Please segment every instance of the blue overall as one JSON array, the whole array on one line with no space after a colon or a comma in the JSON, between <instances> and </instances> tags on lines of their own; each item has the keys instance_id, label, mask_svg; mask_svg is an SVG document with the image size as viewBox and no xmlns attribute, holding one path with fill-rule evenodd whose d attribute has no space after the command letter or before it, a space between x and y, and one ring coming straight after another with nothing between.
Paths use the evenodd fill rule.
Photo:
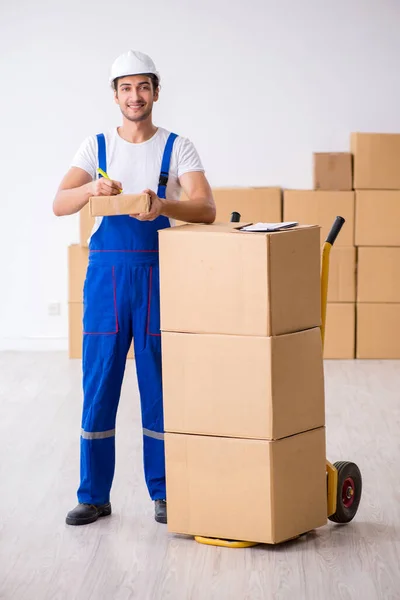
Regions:
<instances>
[{"instance_id":1,"label":"blue overall","mask_svg":"<svg viewBox=\"0 0 400 600\"><path fill-rule=\"evenodd\" d=\"M99 228L92 236L89 246L89 262L84 286L83 345L83 388L84 396L81 437L81 479L78 491L78 502L99 505L109 502L115 466L115 422L128 351L133 337L137 375L140 395L143 431L143 451L145 479L152 500L166 499L162 389L159 278L158 230L169 227L169 219L162 215L153 221L142 222L127 215L103 217ZM165 199L172 150L176 135L171 133L165 146L157 195ZM98 166L107 172L106 148L104 134L98 134Z\"/></svg>"}]
</instances>

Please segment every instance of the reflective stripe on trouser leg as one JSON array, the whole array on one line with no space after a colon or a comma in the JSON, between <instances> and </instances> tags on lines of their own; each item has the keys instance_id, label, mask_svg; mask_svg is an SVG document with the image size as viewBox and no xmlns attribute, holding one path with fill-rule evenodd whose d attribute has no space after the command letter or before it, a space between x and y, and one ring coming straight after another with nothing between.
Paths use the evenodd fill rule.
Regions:
<instances>
[{"instance_id":1,"label":"reflective stripe on trouser leg","mask_svg":"<svg viewBox=\"0 0 400 600\"><path fill-rule=\"evenodd\" d=\"M87 432L82 429L81 434L82 438L89 440L94 439L104 439L112 437L115 437L115 429L106 431L98 432Z\"/></svg>"},{"instance_id":2,"label":"reflective stripe on trouser leg","mask_svg":"<svg viewBox=\"0 0 400 600\"><path fill-rule=\"evenodd\" d=\"M150 496L153 500L160 499L166 499L165 461L164 455L165 451L164 440L164 434L159 432L143 428L143 449L145 476L146 483L149 491ZM145 420L148 416L148 412L144 416Z\"/></svg>"},{"instance_id":3,"label":"reflective stripe on trouser leg","mask_svg":"<svg viewBox=\"0 0 400 600\"><path fill-rule=\"evenodd\" d=\"M143 453L145 477L146 482L150 496L153 500L160 499L166 499L165 463L164 437L162 433L151 431L143 427ZM143 417L146 420L149 416L149 411L145 411ZM147 401L144 398L143 402Z\"/></svg>"},{"instance_id":4,"label":"reflective stripe on trouser leg","mask_svg":"<svg viewBox=\"0 0 400 600\"><path fill-rule=\"evenodd\" d=\"M153 439L164 440L164 434L162 433L157 432L149 430L150 429L143 428L143 435Z\"/></svg>"},{"instance_id":5,"label":"reflective stripe on trouser leg","mask_svg":"<svg viewBox=\"0 0 400 600\"><path fill-rule=\"evenodd\" d=\"M101 505L110 501L110 491L114 475L115 463L115 437L100 439L86 439L81 436L80 455L80 469L81 475L80 484L77 495L79 503Z\"/></svg>"}]
</instances>

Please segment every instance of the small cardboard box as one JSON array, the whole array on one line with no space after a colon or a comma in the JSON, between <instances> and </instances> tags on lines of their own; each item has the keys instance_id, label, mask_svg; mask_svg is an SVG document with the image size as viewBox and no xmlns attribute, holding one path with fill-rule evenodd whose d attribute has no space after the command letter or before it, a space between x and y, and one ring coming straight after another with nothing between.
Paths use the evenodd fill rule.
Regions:
<instances>
[{"instance_id":1,"label":"small cardboard box","mask_svg":"<svg viewBox=\"0 0 400 600\"><path fill-rule=\"evenodd\" d=\"M92 231L95 224L95 217L91 216L89 203L87 203L81 210L79 213L80 231L80 246L88 248L88 242L91 236Z\"/></svg>"},{"instance_id":2,"label":"small cardboard box","mask_svg":"<svg viewBox=\"0 0 400 600\"><path fill-rule=\"evenodd\" d=\"M324 359L355 359L355 303L328 303L327 308L325 337L324 348Z\"/></svg>"},{"instance_id":3,"label":"small cardboard box","mask_svg":"<svg viewBox=\"0 0 400 600\"><path fill-rule=\"evenodd\" d=\"M356 210L355 243L358 246L400 246L400 191L377 191L363 190L356 192Z\"/></svg>"},{"instance_id":4,"label":"small cardboard box","mask_svg":"<svg viewBox=\"0 0 400 600\"><path fill-rule=\"evenodd\" d=\"M204 335L166 332L162 333L164 423L165 431L172 432L261 439L278 439L325 425L323 359L320 327L301 332L275 337L238 336L230 335Z\"/></svg>"},{"instance_id":5,"label":"small cardboard box","mask_svg":"<svg viewBox=\"0 0 400 600\"><path fill-rule=\"evenodd\" d=\"M104 216L127 215L132 215L142 213L149 213L151 203L149 194L118 194L120 195L108 196L98 196L89 198L90 212L91 216Z\"/></svg>"},{"instance_id":6,"label":"small cardboard box","mask_svg":"<svg viewBox=\"0 0 400 600\"><path fill-rule=\"evenodd\" d=\"M70 303L78 303L83 302L83 289L88 263L88 249L76 244L68 246L68 264L69 286L69 295L68 299Z\"/></svg>"},{"instance_id":7,"label":"small cardboard box","mask_svg":"<svg viewBox=\"0 0 400 600\"><path fill-rule=\"evenodd\" d=\"M82 359L83 328L83 302L69 302L68 304L69 320L68 351L70 359ZM132 343L127 356L128 360L134 357L133 347L133 343Z\"/></svg>"},{"instance_id":8,"label":"small cardboard box","mask_svg":"<svg viewBox=\"0 0 400 600\"><path fill-rule=\"evenodd\" d=\"M319 326L321 321L320 306L320 239L318 226L299 227L272 233L259 233L241 232L232 225L184 225L159 231L161 319L161 330L167 331L265 336L280 335Z\"/></svg>"},{"instance_id":9,"label":"small cardboard box","mask_svg":"<svg viewBox=\"0 0 400 600\"><path fill-rule=\"evenodd\" d=\"M359 303L357 306L357 358L362 359L400 359L400 303L393 303L389 304L381 303Z\"/></svg>"},{"instance_id":10,"label":"small cardboard box","mask_svg":"<svg viewBox=\"0 0 400 600\"><path fill-rule=\"evenodd\" d=\"M296 221L300 223L317 224L321 226L321 243L324 242L335 220L336 216L342 216L346 221L335 243L335 246L354 246L354 192L350 191L324 191L302 190L284 190L284 202L283 221Z\"/></svg>"},{"instance_id":11,"label":"small cardboard box","mask_svg":"<svg viewBox=\"0 0 400 600\"><path fill-rule=\"evenodd\" d=\"M400 247L396 248L376 247L360 247L358 250L358 270L357 301L371 303L400 303Z\"/></svg>"},{"instance_id":12,"label":"small cardboard box","mask_svg":"<svg viewBox=\"0 0 400 600\"><path fill-rule=\"evenodd\" d=\"M314 189L316 190L349 191L353 189L352 164L352 155L349 153L314 153L313 157L314 177Z\"/></svg>"},{"instance_id":13,"label":"small cardboard box","mask_svg":"<svg viewBox=\"0 0 400 600\"><path fill-rule=\"evenodd\" d=\"M351 134L351 150L354 156L354 189L400 190L400 134L358 133Z\"/></svg>"},{"instance_id":14,"label":"small cardboard box","mask_svg":"<svg viewBox=\"0 0 400 600\"><path fill-rule=\"evenodd\" d=\"M356 298L356 247L342 247L334 245L331 250L330 255L328 291L328 302L355 302Z\"/></svg>"},{"instance_id":15,"label":"small cardboard box","mask_svg":"<svg viewBox=\"0 0 400 600\"><path fill-rule=\"evenodd\" d=\"M173 533L274 544L284 541L324 525L327 521L327 510L325 428L315 430L276 441L255 440L166 433L165 437L168 510L168 530Z\"/></svg>"}]
</instances>

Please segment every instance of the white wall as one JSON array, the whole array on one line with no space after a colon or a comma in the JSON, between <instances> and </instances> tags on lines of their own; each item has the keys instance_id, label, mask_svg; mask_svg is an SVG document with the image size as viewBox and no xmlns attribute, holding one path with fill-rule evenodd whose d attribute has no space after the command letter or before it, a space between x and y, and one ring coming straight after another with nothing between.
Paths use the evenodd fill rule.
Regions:
<instances>
[{"instance_id":1,"label":"white wall","mask_svg":"<svg viewBox=\"0 0 400 600\"><path fill-rule=\"evenodd\" d=\"M0 8L1 93L0 102L0 186L1 192L0 249L2 280L0 300L0 348L67 348L67 245L78 240L78 217L55 218L51 206L55 190L82 138L120 123L108 84L109 67L115 56L132 47L151 54L162 75L162 94L155 113L155 123L192 138L200 152L212 185L275 185L305 188L312 186L312 151L348 151L350 131L400 131L400 86L398 64L400 52L400 6L397 0L302 0L204 0L184 3L177 0L128 1L82 0L45 1L11 0ZM50 317L47 313L49 302L62 302L61 317Z\"/></svg>"}]
</instances>

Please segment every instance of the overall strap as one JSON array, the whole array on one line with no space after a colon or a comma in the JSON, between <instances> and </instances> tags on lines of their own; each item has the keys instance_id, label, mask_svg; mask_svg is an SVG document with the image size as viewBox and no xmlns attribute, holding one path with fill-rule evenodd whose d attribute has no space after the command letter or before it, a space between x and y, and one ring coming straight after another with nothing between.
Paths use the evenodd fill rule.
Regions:
<instances>
[{"instance_id":1,"label":"overall strap","mask_svg":"<svg viewBox=\"0 0 400 600\"><path fill-rule=\"evenodd\" d=\"M106 149L105 138L104 134L97 134L98 154L98 167L104 171L106 174L107 172L107 168ZM99 178L103 176L99 174L98 174Z\"/></svg>"},{"instance_id":2,"label":"overall strap","mask_svg":"<svg viewBox=\"0 0 400 600\"><path fill-rule=\"evenodd\" d=\"M166 197L166 187L168 182L170 165L173 146L175 139L178 137L177 134L171 133L168 138L166 144L164 151L162 162L157 194L159 197L165 199Z\"/></svg>"}]
</instances>

